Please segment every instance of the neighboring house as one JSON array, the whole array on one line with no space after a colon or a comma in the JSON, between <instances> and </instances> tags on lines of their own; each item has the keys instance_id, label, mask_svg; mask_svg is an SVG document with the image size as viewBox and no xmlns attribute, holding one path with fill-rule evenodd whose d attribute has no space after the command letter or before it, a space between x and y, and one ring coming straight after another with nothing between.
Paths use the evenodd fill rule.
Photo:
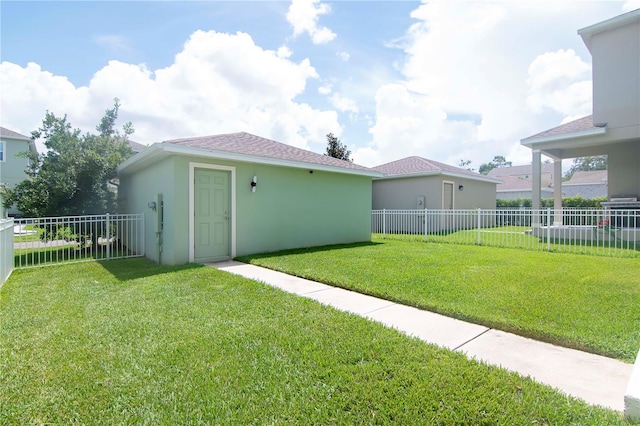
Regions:
<instances>
[{"instance_id":1,"label":"neighboring house","mask_svg":"<svg viewBox=\"0 0 640 426\"><path fill-rule=\"evenodd\" d=\"M27 151L37 152L35 142L29 137L0 126L0 186L13 188L28 177L25 172L30 161L25 157L17 155ZM20 212L14 207L5 210L2 204L2 196L0 193L0 217L13 216L20 215Z\"/></svg>"},{"instance_id":2,"label":"neighboring house","mask_svg":"<svg viewBox=\"0 0 640 426\"><path fill-rule=\"evenodd\" d=\"M504 167L500 167L490 170L487 176L500 180L503 177L514 177L529 182L533 181L533 165L519 165L521 166ZM548 187L552 186L554 178L554 168L552 163L543 163L541 166L541 183L542 187Z\"/></svg>"},{"instance_id":3,"label":"neighboring house","mask_svg":"<svg viewBox=\"0 0 640 426\"><path fill-rule=\"evenodd\" d=\"M531 179L525 180L521 178L509 176L503 176L496 178L502 182L498 184L496 190L496 198L501 200L526 199L532 199L532 186ZM541 188L542 194L542 198L549 198L553 197L553 189L546 187Z\"/></svg>"},{"instance_id":4,"label":"neighboring house","mask_svg":"<svg viewBox=\"0 0 640 426\"><path fill-rule=\"evenodd\" d=\"M541 154L554 159L554 205L556 209L562 209L562 195L560 174L562 159L600 155L607 155L608 170L607 195L612 203L610 207L640 209L640 119L640 9L638 9L577 31L592 55L593 83L593 114L521 140L522 145L532 148L533 166L533 208L540 208L542 170Z\"/></svg>"},{"instance_id":5,"label":"neighboring house","mask_svg":"<svg viewBox=\"0 0 640 426\"><path fill-rule=\"evenodd\" d=\"M607 197L608 170L595 170L593 171L578 171L573 174L570 180L562 182L562 193L563 197L574 197L578 196L589 199L597 197Z\"/></svg>"},{"instance_id":6,"label":"neighboring house","mask_svg":"<svg viewBox=\"0 0 640 426\"><path fill-rule=\"evenodd\" d=\"M366 241L371 239L371 210L372 178L383 175L371 169L243 132L230 134L172 140L151 145L119 166L119 200L122 212L145 214L144 242L148 258L164 264L219 261L242 255L287 249Z\"/></svg>"},{"instance_id":7,"label":"neighboring house","mask_svg":"<svg viewBox=\"0 0 640 426\"><path fill-rule=\"evenodd\" d=\"M415 156L412 156L375 167L374 170L384 173L383 177L375 178L373 182L373 194L372 205L374 210L385 209L495 209L496 205L496 186L499 180L460 168Z\"/></svg>"},{"instance_id":8,"label":"neighboring house","mask_svg":"<svg viewBox=\"0 0 640 426\"><path fill-rule=\"evenodd\" d=\"M129 140L127 140L127 142L129 146L135 154L136 154L144 150L148 146Z\"/></svg>"}]
</instances>

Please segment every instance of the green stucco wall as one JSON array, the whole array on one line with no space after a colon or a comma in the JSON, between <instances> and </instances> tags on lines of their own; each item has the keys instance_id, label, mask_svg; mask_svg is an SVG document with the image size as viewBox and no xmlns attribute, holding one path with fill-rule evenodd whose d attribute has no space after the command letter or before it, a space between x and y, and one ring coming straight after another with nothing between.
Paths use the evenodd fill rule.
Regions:
<instances>
[{"instance_id":1,"label":"green stucco wall","mask_svg":"<svg viewBox=\"0 0 640 426\"><path fill-rule=\"evenodd\" d=\"M157 193L163 193L165 222L163 240L162 264L180 264L189 262L189 162L235 167L236 179L236 256L295 248L365 241L369 241L371 234L371 177L317 171L312 168L302 169L232 161L206 159L179 155L173 155L134 173L122 176L119 192L124 213L145 213L146 256L158 261L155 236L156 214L147 207L148 202L155 200ZM253 176L258 176L258 185L255 194L250 191L250 183Z\"/></svg>"}]
</instances>

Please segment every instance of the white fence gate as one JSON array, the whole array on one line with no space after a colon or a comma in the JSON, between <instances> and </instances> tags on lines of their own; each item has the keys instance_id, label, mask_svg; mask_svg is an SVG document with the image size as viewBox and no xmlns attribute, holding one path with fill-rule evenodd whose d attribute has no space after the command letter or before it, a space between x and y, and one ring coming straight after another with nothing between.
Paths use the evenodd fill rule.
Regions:
<instances>
[{"instance_id":1,"label":"white fence gate","mask_svg":"<svg viewBox=\"0 0 640 426\"><path fill-rule=\"evenodd\" d=\"M445 243L469 244L600 255L632 257L640 257L640 210L583 209L538 210L524 209L473 210L372 210L372 233L384 238L407 239Z\"/></svg>"},{"instance_id":2,"label":"white fence gate","mask_svg":"<svg viewBox=\"0 0 640 426\"><path fill-rule=\"evenodd\" d=\"M145 251L143 234L144 228L144 219L142 214L106 214L103 215L55 217L15 219L13 229L13 249L16 269L75 262L116 259L145 256Z\"/></svg>"}]
</instances>

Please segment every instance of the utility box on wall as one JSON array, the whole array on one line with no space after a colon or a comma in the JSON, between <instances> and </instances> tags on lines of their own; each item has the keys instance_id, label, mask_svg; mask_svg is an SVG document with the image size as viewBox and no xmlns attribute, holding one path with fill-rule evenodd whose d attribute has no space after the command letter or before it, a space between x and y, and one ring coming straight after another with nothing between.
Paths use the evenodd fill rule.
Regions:
<instances>
[{"instance_id":1,"label":"utility box on wall","mask_svg":"<svg viewBox=\"0 0 640 426\"><path fill-rule=\"evenodd\" d=\"M416 209L424 209L426 208L426 204L425 197L423 196L417 196L416 199Z\"/></svg>"}]
</instances>

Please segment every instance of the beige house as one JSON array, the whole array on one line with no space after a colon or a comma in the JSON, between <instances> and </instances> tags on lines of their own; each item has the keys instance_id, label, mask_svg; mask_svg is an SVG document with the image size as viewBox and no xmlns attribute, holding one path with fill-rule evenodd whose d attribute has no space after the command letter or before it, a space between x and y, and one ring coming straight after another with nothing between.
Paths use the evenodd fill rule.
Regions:
<instances>
[{"instance_id":1,"label":"beige house","mask_svg":"<svg viewBox=\"0 0 640 426\"><path fill-rule=\"evenodd\" d=\"M540 208L542 181L542 171L541 154L554 160L554 203L557 210L562 209L561 159L600 155L608 155L608 178L607 195L613 207L640 209L640 112L640 9L639 9L581 29L578 32L592 55L593 73L593 114L521 140L522 145L531 148L533 160L533 208Z\"/></svg>"},{"instance_id":2,"label":"beige house","mask_svg":"<svg viewBox=\"0 0 640 426\"><path fill-rule=\"evenodd\" d=\"M513 177L531 183L533 180L533 169L532 165L519 165L521 166L503 167L498 167L490 170L487 176L501 180L505 177ZM552 163L543 163L541 166L541 183L542 187L551 187L554 180L554 167Z\"/></svg>"},{"instance_id":3,"label":"beige house","mask_svg":"<svg viewBox=\"0 0 640 426\"><path fill-rule=\"evenodd\" d=\"M460 168L415 156L412 156L375 167L372 170L384 173L384 177L374 178L372 204L373 210L391 209L495 209L496 203L496 186L499 180Z\"/></svg>"}]
</instances>

